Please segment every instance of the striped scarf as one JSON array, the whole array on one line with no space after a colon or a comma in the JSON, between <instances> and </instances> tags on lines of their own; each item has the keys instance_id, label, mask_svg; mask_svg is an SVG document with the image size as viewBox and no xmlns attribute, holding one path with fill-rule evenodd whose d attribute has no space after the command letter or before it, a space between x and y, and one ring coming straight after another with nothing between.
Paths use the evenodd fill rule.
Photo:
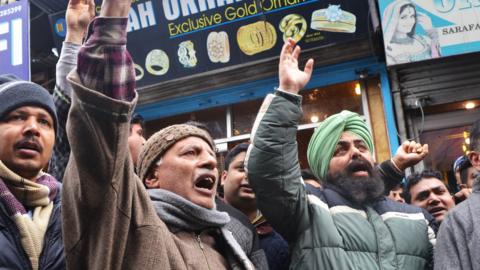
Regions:
<instances>
[{"instance_id":1,"label":"striped scarf","mask_svg":"<svg viewBox=\"0 0 480 270\"><path fill-rule=\"evenodd\" d=\"M15 222L20 234L22 247L28 256L33 269L37 270L40 256L42 250L44 237L53 208L53 201L58 191L58 183L55 178L48 174L41 172L35 183L25 179L15 173L8 168L0 160L0 202L4 205L9 216ZM27 212L26 207L32 209L32 217Z\"/></svg>"}]
</instances>

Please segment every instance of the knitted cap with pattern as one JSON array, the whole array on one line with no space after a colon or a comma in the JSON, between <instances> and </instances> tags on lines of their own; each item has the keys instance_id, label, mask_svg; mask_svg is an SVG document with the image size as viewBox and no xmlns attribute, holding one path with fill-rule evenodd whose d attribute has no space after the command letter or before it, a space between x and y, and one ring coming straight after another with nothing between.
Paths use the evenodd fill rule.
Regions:
<instances>
[{"instance_id":1,"label":"knitted cap with pattern","mask_svg":"<svg viewBox=\"0 0 480 270\"><path fill-rule=\"evenodd\" d=\"M215 149L215 145L210 135L204 130L188 124L178 124L169 126L157 132L148 139L143 148L139 156L137 163L137 169L138 175L143 182L146 179L147 175L157 160L164 155L165 152L177 142L190 136L198 137L206 141L212 149Z\"/></svg>"}]
</instances>

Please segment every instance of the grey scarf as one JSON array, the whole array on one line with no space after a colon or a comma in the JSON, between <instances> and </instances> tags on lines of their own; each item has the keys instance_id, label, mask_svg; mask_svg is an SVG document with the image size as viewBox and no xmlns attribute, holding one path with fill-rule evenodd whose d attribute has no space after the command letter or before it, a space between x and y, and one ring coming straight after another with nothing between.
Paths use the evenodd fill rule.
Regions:
<instances>
[{"instance_id":1,"label":"grey scarf","mask_svg":"<svg viewBox=\"0 0 480 270\"><path fill-rule=\"evenodd\" d=\"M211 228L218 228L225 242L230 248L236 257L241 263L244 269L254 269L254 267L232 234L225 226L231 220L227 213L218 211L215 209L208 209L197 205L176 194L166 190L160 189L149 189L148 191L150 198L159 217L163 221L168 225L180 229L188 231L199 231Z\"/></svg>"}]
</instances>

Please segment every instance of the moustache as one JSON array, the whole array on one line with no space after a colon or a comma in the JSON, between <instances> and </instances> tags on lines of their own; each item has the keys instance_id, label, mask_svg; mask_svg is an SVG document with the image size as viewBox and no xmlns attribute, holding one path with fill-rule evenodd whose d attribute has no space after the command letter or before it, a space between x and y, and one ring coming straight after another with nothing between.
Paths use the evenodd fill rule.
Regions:
<instances>
[{"instance_id":1,"label":"moustache","mask_svg":"<svg viewBox=\"0 0 480 270\"><path fill-rule=\"evenodd\" d=\"M44 151L42 146L36 137L32 136L25 136L25 137L13 144L15 149L21 148L25 148L30 149L40 152Z\"/></svg>"},{"instance_id":2,"label":"moustache","mask_svg":"<svg viewBox=\"0 0 480 270\"><path fill-rule=\"evenodd\" d=\"M348 176L358 171L366 171L371 176L373 172L373 167L371 163L363 159L354 159L349 163L345 169L345 170Z\"/></svg>"}]
</instances>

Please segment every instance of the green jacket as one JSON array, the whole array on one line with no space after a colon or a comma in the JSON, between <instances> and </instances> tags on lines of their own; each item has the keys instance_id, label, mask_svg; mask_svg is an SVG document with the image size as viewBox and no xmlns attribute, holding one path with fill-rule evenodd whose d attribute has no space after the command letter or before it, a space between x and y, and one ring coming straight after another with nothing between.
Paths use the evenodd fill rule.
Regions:
<instances>
[{"instance_id":1,"label":"green jacket","mask_svg":"<svg viewBox=\"0 0 480 270\"><path fill-rule=\"evenodd\" d=\"M433 246L435 242L435 234L430 224L434 220L419 208L385 199L377 203L360 209L356 208L336 190L327 187L316 196L307 194L301 178L296 138L298 120L301 116L301 96L294 95L277 91L275 95L268 95L261 108L254 125L251 138L252 144L246 158L249 180L256 194L258 207L277 231L282 234L291 246L292 254L290 269L408 269L408 270L432 268Z\"/></svg>"}]
</instances>

